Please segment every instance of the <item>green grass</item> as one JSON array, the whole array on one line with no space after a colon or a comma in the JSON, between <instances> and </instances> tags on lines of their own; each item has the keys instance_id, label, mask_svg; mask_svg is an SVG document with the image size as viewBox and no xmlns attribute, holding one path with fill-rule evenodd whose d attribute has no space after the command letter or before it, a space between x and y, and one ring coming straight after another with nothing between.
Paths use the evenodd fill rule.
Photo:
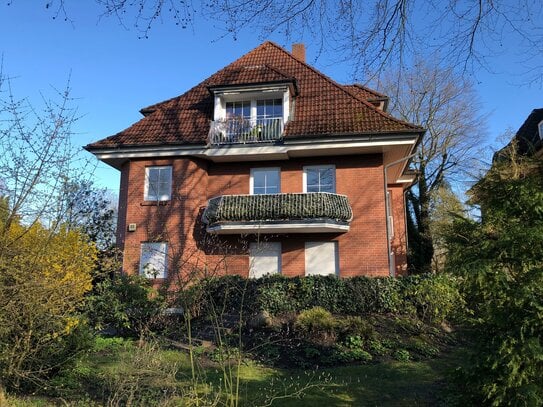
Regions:
<instances>
[{"instance_id":1,"label":"green grass","mask_svg":"<svg viewBox=\"0 0 543 407\"><path fill-rule=\"evenodd\" d=\"M132 405L173 405L185 406L194 400L194 387L204 402L209 402L224 391L224 378L220 365L210 365L198 369L196 382L191 381L191 372L189 359L186 353L174 350L164 350L155 345L136 346L134 342L112 339L98 339L92 351L78 360L74 367L52 381L50 389L44 389L40 397L24 398L8 397L6 405L20 407L59 405L68 405L76 407L105 405L108 399L121 399L131 397L135 400ZM315 370L311 372L266 367L251 361L243 361L240 370L240 405L259 406L268 404L273 400L272 406L326 406L424 406L447 405L443 401L444 380L446 371L456 365L459 356L453 354L441 355L431 360L414 362L385 361L380 363L355 365ZM285 397L293 394L293 398Z\"/></svg>"}]
</instances>

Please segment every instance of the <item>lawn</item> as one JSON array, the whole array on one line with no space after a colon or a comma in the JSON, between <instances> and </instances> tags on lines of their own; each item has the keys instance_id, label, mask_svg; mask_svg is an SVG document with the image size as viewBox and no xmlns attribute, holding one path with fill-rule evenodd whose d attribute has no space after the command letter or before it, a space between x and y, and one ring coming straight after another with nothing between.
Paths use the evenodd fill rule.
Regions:
<instances>
[{"instance_id":1,"label":"lawn","mask_svg":"<svg viewBox=\"0 0 543 407\"><path fill-rule=\"evenodd\" d=\"M3 403L17 407L59 405L83 406L120 405L163 406L196 405L195 393L200 396L200 405L210 405L214 402L224 403L230 377L234 379L236 374L222 373L231 369L236 372L236 365L215 363L208 360L198 365L193 377L190 360L186 352L162 348L156 345L137 346L136 342L117 339L98 339L90 352L80 357L74 367L51 381L49 389L43 389L41 396L22 398L11 396ZM358 364L307 371L273 368L246 359L241 363L239 400L241 405L252 406L272 405L277 406L426 406L445 405L445 373L458 362L458 352L446 352L426 361L382 361L378 363Z\"/></svg>"}]
</instances>

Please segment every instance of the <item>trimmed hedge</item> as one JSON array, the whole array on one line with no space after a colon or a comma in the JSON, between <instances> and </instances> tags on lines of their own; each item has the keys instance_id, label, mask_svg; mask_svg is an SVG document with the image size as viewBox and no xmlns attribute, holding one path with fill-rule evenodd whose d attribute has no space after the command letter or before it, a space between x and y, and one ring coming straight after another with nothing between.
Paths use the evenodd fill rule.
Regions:
<instances>
[{"instance_id":1,"label":"trimmed hedge","mask_svg":"<svg viewBox=\"0 0 543 407\"><path fill-rule=\"evenodd\" d=\"M375 313L415 313L422 319L429 322L440 322L448 318L455 317L463 308L464 302L459 293L457 279L451 275L440 274L394 278L355 277L342 279L332 276L285 277L279 275L269 276L258 279L247 279L237 276L227 276L207 279L192 287L192 290L202 290L204 295L197 295L204 301L200 305L204 310L211 300L217 307L229 312L238 312L242 310L247 316L264 309L273 315L291 312L297 313L317 306L335 314L356 315Z\"/></svg>"},{"instance_id":2,"label":"trimmed hedge","mask_svg":"<svg viewBox=\"0 0 543 407\"><path fill-rule=\"evenodd\" d=\"M242 195L225 195L211 199L205 213L205 217L210 224L221 222L250 221L269 221L318 219L327 218L346 223L352 219L352 210L346 196L332 193L319 192L321 193L297 193Z\"/></svg>"}]
</instances>

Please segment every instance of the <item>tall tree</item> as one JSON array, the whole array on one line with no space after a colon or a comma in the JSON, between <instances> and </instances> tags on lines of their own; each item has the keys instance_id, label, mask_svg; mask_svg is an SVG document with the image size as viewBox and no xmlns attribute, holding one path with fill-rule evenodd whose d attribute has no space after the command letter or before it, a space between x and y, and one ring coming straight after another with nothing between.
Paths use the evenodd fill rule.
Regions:
<instances>
[{"instance_id":1,"label":"tall tree","mask_svg":"<svg viewBox=\"0 0 543 407\"><path fill-rule=\"evenodd\" d=\"M65 190L59 209L63 213L62 220L70 229L78 229L87 235L91 241L95 243L98 249L103 250L109 250L115 243L115 236L117 216L116 199L107 189L96 187L91 180L75 180L68 183L64 186Z\"/></svg>"},{"instance_id":2,"label":"tall tree","mask_svg":"<svg viewBox=\"0 0 543 407\"><path fill-rule=\"evenodd\" d=\"M473 199L483 210L483 217L478 221L467 218L458 218L451 228L448 238L449 253L447 261L449 270L462 277L462 287L473 316L469 333L473 341L472 350L466 359L468 363L459 370L459 381L464 389L464 405L515 406L543 406L543 383L541 376L543 369L543 316L543 185L543 162L539 159L534 160L517 155L513 146L504 151L486 175L471 190Z\"/></svg>"},{"instance_id":3,"label":"tall tree","mask_svg":"<svg viewBox=\"0 0 543 407\"><path fill-rule=\"evenodd\" d=\"M466 208L455 193L447 183L441 186L432 194L430 213L430 228L433 244L434 253L432 263L432 270L437 273L444 271L448 252L446 246L446 237L449 229L456 219L466 215Z\"/></svg>"},{"instance_id":4,"label":"tall tree","mask_svg":"<svg viewBox=\"0 0 543 407\"><path fill-rule=\"evenodd\" d=\"M430 222L433 196L446 181L453 182L469 163L468 159L479 145L485 132L484 116L479 113L478 98L470 82L466 80L449 68L442 69L422 61L409 68L405 68L387 75L380 89L391 97L390 111L396 116L424 127L426 132L419 144L412 164L418 173L417 184L407 193L408 213L408 228L410 247L410 269L415 272L430 272L434 250L434 245Z\"/></svg>"},{"instance_id":5,"label":"tall tree","mask_svg":"<svg viewBox=\"0 0 543 407\"><path fill-rule=\"evenodd\" d=\"M65 184L65 190L59 205L59 211L62 215L61 222L70 230L76 230L83 233L98 249L96 262L93 275L93 282L95 286L100 280L111 278L120 269L121 252L116 246L117 205L116 207L117 198L106 189L97 188L91 181L77 179Z\"/></svg>"}]
</instances>

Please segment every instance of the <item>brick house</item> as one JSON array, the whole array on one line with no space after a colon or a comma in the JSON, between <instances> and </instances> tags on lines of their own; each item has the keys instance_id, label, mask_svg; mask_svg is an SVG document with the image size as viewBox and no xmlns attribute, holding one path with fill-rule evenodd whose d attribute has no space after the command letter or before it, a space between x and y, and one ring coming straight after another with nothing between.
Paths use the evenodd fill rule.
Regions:
<instances>
[{"instance_id":1,"label":"brick house","mask_svg":"<svg viewBox=\"0 0 543 407\"><path fill-rule=\"evenodd\" d=\"M420 127L397 119L386 113L387 97L361 85L340 85L306 63L304 45L295 43L291 54L272 42L265 42L180 96L142 109L143 118L125 130L84 147L101 160L121 171L117 241L124 254L123 269L126 273L144 273L159 282L166 278L196 270L204 270L209 273L233 273L256 277L269 273L281 273L288 276L317 274L385 276L406 273L406 240L404 192L414 181L414 174L407 169L409 157L423 132Z\"/></svg>"}]
</instances>

